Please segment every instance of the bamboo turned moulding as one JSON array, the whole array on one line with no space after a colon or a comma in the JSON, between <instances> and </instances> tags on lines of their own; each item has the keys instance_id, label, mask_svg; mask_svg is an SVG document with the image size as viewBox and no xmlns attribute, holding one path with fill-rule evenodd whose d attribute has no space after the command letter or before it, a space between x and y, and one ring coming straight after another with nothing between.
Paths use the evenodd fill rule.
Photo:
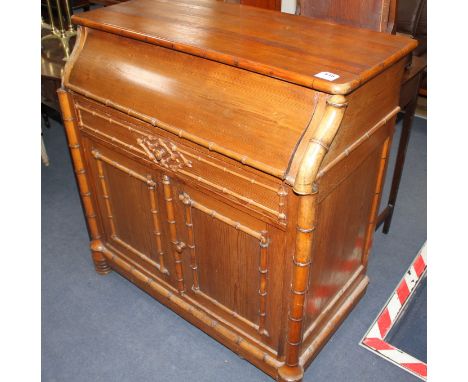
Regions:
<instances>
[{"instance_id":1,"label":"bamboo turned moulding","mask_svg":"<svg viewBox=\"0 0 468 382\"><path fill-rule=\"evenodd\" d=\"M99 274L117 271L171 309L279 381L301 381L304 370L367 289L366 269L398 103L399 85L407 56L416 45L410 39L212 0L137 0L73 16L73 22L78 25L78 41L67 64L59 100L90 236L92 259Z\"/></svg>"}]
</instances>

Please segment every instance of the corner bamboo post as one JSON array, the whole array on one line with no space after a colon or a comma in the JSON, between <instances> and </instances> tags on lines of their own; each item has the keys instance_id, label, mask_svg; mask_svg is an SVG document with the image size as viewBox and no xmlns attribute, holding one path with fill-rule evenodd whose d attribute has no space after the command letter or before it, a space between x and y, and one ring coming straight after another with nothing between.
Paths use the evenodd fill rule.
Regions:
<instances>
[{"instance_id":1,"label":"corner bamboo post","mask_svg":"<svg viewBox=\"0 0 468 382\"><path fill-rule=\"evenodd\" d=\"M104 248L102 244L98 225L97 218L91 197L91 193L88 181L80 144L78 138L76 120L69 93L63 89L59 89L57 92L69 146L71 156L75 172L79 190L84 209L89 233L91 240L90 246L92 253L92 257L95 267L97 273L102 274L107 274L111 270L106 259L103 254Z\"/></svg>"},{"instance_id":2,"label":"corner bamboo post","mask_svg":"<svg viewBox=\"0 0 468 382\"><path fill-rule=\"evenodd\" d=\"M292 190L299 196L298 217L296 231L296 246L293 258L293 266L290 302L288 315L287 334L285 354L285 364L278 369L278 381L285 382L300 382L305 371L299 361L303 337L304 303L308 289L310 268L312 260L313 237L315 229L316 209L316 196L318 192L315 180L322 162L341 124L347 104L344 96L335 95L328 98L326 108L316 132L310 140L306 151L302 159L294 185Z\"/></svg>"}]
</instances>

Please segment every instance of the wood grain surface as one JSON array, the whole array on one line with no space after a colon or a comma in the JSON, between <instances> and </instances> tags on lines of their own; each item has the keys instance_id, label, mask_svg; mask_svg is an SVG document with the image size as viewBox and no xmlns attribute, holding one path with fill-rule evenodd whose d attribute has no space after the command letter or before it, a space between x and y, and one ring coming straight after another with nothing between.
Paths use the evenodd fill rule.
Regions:
<instances>
[{"instance_id":1,"label":"wood grain surface","mask_svg":"<svg viewBox=\"0 0 468 382\"><path fill-rule=\"evenodd\" d=\"M415 45L406 39L234 4L205 0L148 1L137 0L77 16L74 20L82 24L75 49L66 66L59 99L90 237L90 247L96 271L102 275L114 270L280 382L301 382L305 369L363 295L368 283L366 271L398 104L399 90L407 52ZM341 74L338 83L314 80L313 74L326 69Z\"/></svg>"},{"instance_id":2,"label":"wood grain surface","mask_svg":"<svg viewBox=\"0 0 468 382\"><path fill-rule=\"evenodd\" d=\"M74 23L166 47L289 81L329 93L346 94L407 54L416 47L416 41L402 36L397 36L341 25L335 25L326 21L275 12L258 8L209 0L137 0L73 16ZM341 77L332 82L314 76L321 72L333 72Z\"/></svg>"},{"instance_id":3,"label":"wood grain surface","mask_svg":"<svg viewBox=\"0 0 468 382\"><path fill-rule=\"evenodd\" d=\"M189 135L203 138L207 146L216 151L217 147L224 148L237 153L239 159L245 158L243 162L263 163L269 167L272 174L283 177L295 148L310 120L314 109L315 92L309 89L253 73L161 47L98 31L90 30L86 35L86 41L73 69L65 78L65 84L77 90L84 89L96 98L111 100L125 110L130 109L173 127L181 137ZM245 141L250 142L256 141L256 145L244 145Z\"/></svg>"}]
</instances>

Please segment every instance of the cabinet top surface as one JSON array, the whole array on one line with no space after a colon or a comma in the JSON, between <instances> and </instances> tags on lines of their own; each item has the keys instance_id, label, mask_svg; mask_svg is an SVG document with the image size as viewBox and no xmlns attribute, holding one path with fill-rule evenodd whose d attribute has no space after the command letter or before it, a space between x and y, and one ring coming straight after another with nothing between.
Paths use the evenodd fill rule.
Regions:
<instances>
[{"instance_id":1,"label":"cabinet top surface","mask_svg":"<svg viewBox=\"0 0 468 382\"><path fill-rule=\"evenodd\" d=\"M321 91L334 94L347 94L403 57L416 47L416 42L408 38L335 24L320 20L213 0L134 0L120 4L72 16L74 23L162 46L284 80ZM315 76L323 71L340 76L326 79Z\"/></svg>"}]
</instances>

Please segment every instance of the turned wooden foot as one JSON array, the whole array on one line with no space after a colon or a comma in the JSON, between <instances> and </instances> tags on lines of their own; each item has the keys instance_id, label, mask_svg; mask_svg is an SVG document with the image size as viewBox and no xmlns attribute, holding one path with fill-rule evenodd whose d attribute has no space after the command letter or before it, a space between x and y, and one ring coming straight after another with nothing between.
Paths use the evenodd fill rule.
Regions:
<instances>
[{"instance_id":1,"label":"turned wooden foot","mask_svg":"<svg viewBox=\"0 0 468 382\"><path fill-rule=\"evenodd\" d=\"M103 247L100 241L92 241L91 244L92 257L95 267L96 272L101 275L105 275L109 273L111 269L105 257L102 252L103 251Z\"/></svg>"},{"instance_id":2,"label":"turned wooden foot","mask_svg":"<svg viewBox=\"0 0 468 382\"><path fill-rule=\"evenodd\" d=\"M292 367L285 365L278 369L278 374L277 381L280 382L301 382L303 378L304 373L304 369L300 366Z\"/></svg>"},{"instance_id":3,"label":"turned wooden foot","mask_svg":"<svg viewBox=\"0 0 468 382\"><path fill-rule=\"evenodd\" d=\"M111 269L106 259L101 252L92 252L92 257L94 264L96 272L101 275L105 275L109 273Z\"/></svg>"}]
</instances>

